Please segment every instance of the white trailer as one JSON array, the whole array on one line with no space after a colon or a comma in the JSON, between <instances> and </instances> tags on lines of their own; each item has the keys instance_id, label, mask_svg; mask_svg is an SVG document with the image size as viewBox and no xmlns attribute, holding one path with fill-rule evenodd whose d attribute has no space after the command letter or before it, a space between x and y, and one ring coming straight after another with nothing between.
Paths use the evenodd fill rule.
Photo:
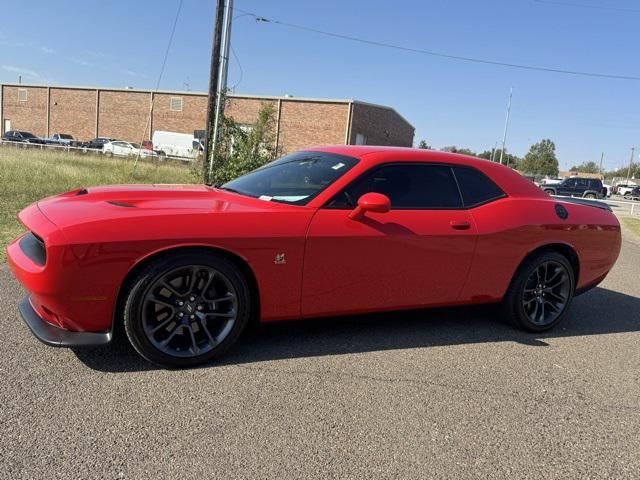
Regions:
<instances>
[{"instance_id":1,"label":"white trailer","mask_svg":"<svg viewBox=\"0 0 640 480\"><path fill-rule=\"evenodd\" d=\"M195 159L202 152L203 148L202 143L191 134L163 131L155 131L152 138L153 148L160 156L165 155L168 157L176 157L186 159Z\"/></svg>"}]
</instances>

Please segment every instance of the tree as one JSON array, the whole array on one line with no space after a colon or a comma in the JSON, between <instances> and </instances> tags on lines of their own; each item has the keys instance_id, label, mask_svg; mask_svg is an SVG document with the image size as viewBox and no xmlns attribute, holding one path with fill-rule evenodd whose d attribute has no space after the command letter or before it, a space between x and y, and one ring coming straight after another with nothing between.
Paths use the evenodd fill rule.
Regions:
<instances>
[{"instance_id":1,"label":"tree","mask_svg":"<svg viewBox=\"0 0 640 480\"><path fill-rule=\"evenodd\" d=\"M232 118L224 116L221 125L220 137L213 160L212 173L208 183L221 184L262 166L276 158L277 153L275 143L275 129L276 117L274 103L264 102L261 106L256 123L249 127L238 124Z\"/></svg>"},{"instance_id":2,"label":"tree","mask_svg":"<svg viewBox=\"0 0 640 480\"><path fill-rule=\"evenodd\" d=\"M473 156L476 156L476 153L469 149L465 148L460 148L456 146L446 146L441 149L441 151L446 152L455 153Z\"/></svg>"},{"instance_id":3,"label":"tree","mask_svg":"<svg viewBox=\"0 0 640 480\"><path fill-rule=\"evenodd\" d=\"M523 172L529 174L537 174L542 175L557 176L559 171L558 161L555 152L555 143L548 139L544 139L537 143L532 145L529 151L518 165L518 169Z\"/></svg>"},{"instance_id":4,"label":"tree","mask_svg":"<svg viewBox=\"0 0 640 480\"><path fill-rule=\"evenodd\" d=\"M637 162L632 164L630 171L628 165L612 171L606 173L606 178L612 178L616 177L619 178L627 178L628 173L630 178L635 180L640 178L640 166Z\"/></svg>"},{"instance_id":5,"label":"tree","mask_svg":"<svg viewBox=\"0 0 640 480\"><path fill-rule=\"evenodd\" d=\"M419 143L418 148L421 149L425 149L429 150L433 148L425 141L427 140L421 140Z\"/></svg>"},{"instance_id":6,"label":"tree","mask_svg":"<svg viewBox=\"0 0 640 480\"><path fill-rule=\"evenodd\" d=\"M570 171L585 173L599 173L599 166L593 161L586 161L579 165L575 165L570 168Z\"/></svg>"},{"instance_id":7,"label":"tree","mask_svg":"<svg viewBox=\"0 0 640 480\"><path fill-rule=\"evenodd\" d=\"M512 168L517 168L518 162L522 160L515 155L508 153L505 148L502 163ZM476 156L483 159L491 160L493 154L493 160L497 162L500 160L501 149L496 149L495 152L491 150L486 150Z\"/></svg>"}]
</instances>

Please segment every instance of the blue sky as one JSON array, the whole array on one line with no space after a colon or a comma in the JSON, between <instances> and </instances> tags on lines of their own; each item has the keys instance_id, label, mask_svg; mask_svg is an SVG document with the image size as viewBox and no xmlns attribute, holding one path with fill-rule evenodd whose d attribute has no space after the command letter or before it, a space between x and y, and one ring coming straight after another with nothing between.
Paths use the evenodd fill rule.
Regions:
<instances>
[{"instance_id":1,"label":"blue sky","mask_svg":"<svg viewBox=\"0 0 640 480\"><path fill-rule=\"evenodd\" d=\"M392 106L416 127L416 143L423 138L434 146L457 145L480 151L491 148L501 139L509 87L515 88L507 149L522 156L531 144L547 137L555 141L562 168L587 160L599 161L601 151L605 151L605 167L614 169L628 162L631 145L640 146L640 82L578 77L462 62L360 44L255 21L250 16L240 16L234 21L232 42L243 72L233 59L228 83L241 93L356 99ZM640 77L640 5L634 0L554 0L547 3L533 0L341 0L308 1L280 0L236 0L236 7L273 19L383 42L484 59ZM0 82L15 82L20 73L25 83L34 83L149 88L155 87L178 1L60 0L53 2L34 0L22 3L18 16L5 9L0 22ZM185 0L160 89L181 89L205 90L207 86L214 0Z\"/></svg>"}]
</instances>

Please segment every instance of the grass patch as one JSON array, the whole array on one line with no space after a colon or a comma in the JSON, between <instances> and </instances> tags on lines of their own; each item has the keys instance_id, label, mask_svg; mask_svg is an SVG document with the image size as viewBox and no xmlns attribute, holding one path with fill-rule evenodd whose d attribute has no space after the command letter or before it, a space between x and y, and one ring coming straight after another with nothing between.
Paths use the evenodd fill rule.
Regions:
<instances>
[{"instance_id":1,"label":"grass patch","mask_svg":"<svg viewBox=\"0 0 640 480\"><path fill-rule=\"evenodd\" d=\"M134 170L134 160L121 158L106 158L94 154L82 155L71 153L7 147L0 147L0 261L5 261L5 246L24 230L16 218L17 213L26 206L42 198L77 188L99 185L141 183L197 183L196 177L189 168L177 163L140 160Z\"/></svg>"},{"instance_id":2,"label":"grass patch","mask_svg":"<svg viewBox=\"0 0 640 480\"><path fill-rule=\"evenodd\" d=\"M627 217L621 217L620 220L623 225L629 230L635 234L635 235L640 236L640 219L633 218Z\"/></svg>"}]
</instances>

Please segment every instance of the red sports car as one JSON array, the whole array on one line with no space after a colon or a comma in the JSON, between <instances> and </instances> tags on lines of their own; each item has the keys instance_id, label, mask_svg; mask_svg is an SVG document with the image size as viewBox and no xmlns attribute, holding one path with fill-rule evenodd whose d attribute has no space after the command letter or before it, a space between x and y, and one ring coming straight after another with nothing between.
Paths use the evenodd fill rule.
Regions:
<instances>
[{"instance_id":1,"label":"red sports car","mask_svg":"<svg viewBox=\"0 0 640 480\"><path fill-rule=\"evenodd\" d=\"M177 367L199 364L221 355L234 344L248 323L439 306L500 303L505 316L518 327L535 332L555 327L566 314L573 296L601 283L616 261L621 243L620 225L608 206L594 201L552 198L512 169L485 160L435 151L378 147L341 146L316 148L293 153L221 186L147 185L82 188L37 202L18 215L29 231L7 247L9 262L17 278L30 293L20 305L21 314L33 333L45 343L60 346L99 345L111 341L114 325L122 323L132 345L146 359L162 366Z\"/></svg>"}]
</instances>

